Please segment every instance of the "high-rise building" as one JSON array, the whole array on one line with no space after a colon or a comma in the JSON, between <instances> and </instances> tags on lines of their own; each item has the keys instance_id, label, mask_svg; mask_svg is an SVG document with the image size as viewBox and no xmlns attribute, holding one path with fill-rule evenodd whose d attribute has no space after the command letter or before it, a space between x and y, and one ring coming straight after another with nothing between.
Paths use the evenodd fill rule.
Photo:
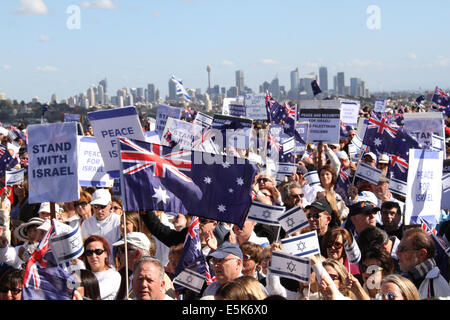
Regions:
<instances>
[{"instance_id":1,"label":"high-rise building","mask_svg":"<svg viewBox=\"0 0 450 320\"><path fill-rule=\"evenodd\" d=\"M260 88L259 92L262 93L267 93L265 92L270 90L270 83L266 81L260 86L259 90Z\"/></svg>"},{"instance_id":2,"label":"high-rise building","mask_svg":"<svg viewBox=\"0 0 450 320\"><path fill-rule=\"evenodd\" d=\"M328 75L327 68L325 67L320 67L319 70L319 84L322 91L322 92L326 93L328 90Z\"/></svg>"},{"instance_id":3,"label":"high-rise building","mask_svg":"<svg viewBox=\"0 0 450 320\"><path fill-rule=\"evenodd\" d=\"M88 104L89 107L97 105L96 104L95 95L94 86L92 86L88 88L87 93L87 98L89 103Z\"/></svg>"},{"instance_id":4,"label":"high-rise building","mask_svg":"<svg viewBox=\"0 0 450 320\"><path fill-rule=\"evenodd\" d=\"M176 87L176 86L175 82L170 79L169 80L169 95L168 99L171 100L177 100Z\"/></svg>"},{"instance_id":5,"label":"high-rise building","mask_svg":"<svg viewBox=\"0 0 450 320\"><path fill-rule=\"evenodd\" d=\"M337 94L340 95L345 95L345 79L344 72L340 72L338 73L337 74Z\"/></svg>"},{"instance_id":6,"label":"high-rise building","mask_svg":"<svg viewBox=\"0 0 450 320\"><path fill-rule=\"evenodd\" d=\"M238 96L239 94L239 90L237 86L232 86L232 88L231 86L227 92L227 97L232 98L234 98Z\"/></svg>"},{"instance_id":7,"label":"high-rise building","mask_svg":"<svg viewBox=\"0 0 450 320\"><path fill-rule=\"evenodd\" d=\"M361 88L361 84L362 80L360 78L352 77L354 78L350 78L350 95L355 97L360 96L362 96Z\"/></svg>"},{"instance_id":8,"label":"high-rise building","mask_svg":"<svg viewBox=\"0 0 450 320\"><path fill-rule=\"evenodd\" d=\"M152 103L156 101L156 88L154 84L148 84L148 102Z\"/></svg>"},{"instance_id":9,"label":"high-rise building","mask_svg":"<svg viewBox=\"0 0 450 320\"><path fill-rule=\"evenodd\" d=\"M99 84L97 90L97 103L100 105L104 105L105 103L104 89L103 85Z\"/></svg>"},{"instance_id":10,"label":"high-rise building","mask_svg":"<svg viewBox=\"0 0 450 320\"><path fill-rule=\"evenodd\" d=\"M140 87L138 87L137 90L137 97L136 102L144 102L144 88Z\"/></svg>"},{"instance_id":11,"label":"high-rise building","mask_svg":"<svg viewBox=\"0 0 450 320\"><path fill-rule=\"evenodd\" d=\"M107 94L108 93L107 86L107 80L105 76L105 79L102 80L98 83L103 86L104 94Z\"/></svg>"},{"instance_id":12,"label":"high-rise building","mask_svg":"<svg viewBox=\"0 0 450 320\"><path fill-rule=\"evenodd\" d=\"M311 85L312 81L316 80L317 82L318 78L317 74L313 73L311 73L300 79L300 89L302 92L306 92L307 96L313 96L312 86Z\"/></svg>"},{"instance_id":13,"label":"high-rise building","mask_svg":"<svg viewBox=\"0 0 450 320\"><path fill-rule=\"evenodd\" d=\"M242 70L237 70L235 74L236 78L236 86L238 89L238 95L240 94L244 94L245 90L244 79L244 74Z\"/></svg>"},{"instance_id":14,"label":"high-rise building","mask_svg":"<svg viewBox=\"0 0 450 320\"><path fill-rule=\"evenodd\" d=\"M279 99L280 97L280 88L279 81L278 77L275 77L271 82L269 87L269 91L274 99Z\"/></svg>"},{"instance_id":15,"label":"high-rise building","mask_svg":"<svg viewBox=\"0 0 450 320\"><path fill-rule=\"evenodd\" d=\"M51 99L51 103L54 104L52 103L58 104L58 96L57 98L56 94L52 94Z\"/></svg>"},{"instance_id":16,"label":"high-rise building","mask_svg":"<svg viewBox=\"0 0 450 320\"><path fill-rule=\"evenodd\" d=\"M291 91L296 92L298 92L299 88L299 72L297 67L296 69L290 72L290 82L291 88L290 86Z\"/></svg>"}]
</instances>

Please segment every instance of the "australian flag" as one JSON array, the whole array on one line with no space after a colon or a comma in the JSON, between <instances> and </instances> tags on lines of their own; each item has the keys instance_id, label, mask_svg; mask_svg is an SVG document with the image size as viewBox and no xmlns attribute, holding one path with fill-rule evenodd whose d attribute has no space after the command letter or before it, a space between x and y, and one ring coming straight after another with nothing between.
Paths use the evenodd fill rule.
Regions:
<instances>
[{"instance_id":1,"label":"australian flag","mask_svg":"<svg viewBox=\"0 0 450 320\"><path fill-rule=\"evenodd\" d=\"M274 124L279 124L283 121L288 117L288 111L286 107L280 104L272 97L268 94L266 96L266 110L267 108L269 122L273 123Z\"/></svg>"},{"instance_id":2,"label":"australian flag","mask_svg":"<svg viewBox=\"0 0 450 320\"><path fill-rule=\"evenodd\" d=\"M314 96L316 96L316 95L321 93L322 91L319 86L317 82L317 80L313 80L311 83L311 85Z\"/></svg>"},{"instance_id":3,"label":"australian flag","mask_svg":"<svg viewBox=\"0 0 450 320\"><path fill-rule=\"evenodd\" d=\"M347 171L341 168L339 175L334 188L335 192L339 194L343 198L347 205L349 205L349 198L348 189L351 184L350 177Z\"/></svg>"},{"instance_id":4,"label":"australian flag","mask_svg":"<svg viewBox=\"0 0 450 320\"><path fill-rule=\"evenodd\" d=\"M200 236L199 219L198 217L194 216L188 230L185 240L184 245L179 262L177 266L174 274L174 278L180 274L184 269L189 269L198 273L205 276L208 285L216 281L213 272L209 267L203 254L201 248ZM174 287L178 290L181 290L176 286Z\"/></svg>"},{"instance_id":5,"label":"australian flag","mask_svg":"<svg viewBox=\"0 0 450 320\"><path fill-rule=\"evenodd\" d=\"M13 161L15 166L16 160L16 159L12 157L9 151L9 150L2 146L0 146L0 177L4 175L6 170L9 170L11 166L13 163Z\"/></svg>"},{"instance_id":6,"label":"australian flag","mask_svg":"<svg viewBox=\"0 0 450 320\"><path fill-rule=\"evenodd\" d=\"M184 114L186 121L191 122L194 120L196 115L196 111L190 108L188 108L184 110Z\"/></svg>"},{"instance_id":7,"label":"australian flag","mask_svg":"<svg viewBox=\"0 0 450 320\"><path fill-rule=\"evenodd\" d=\"M418 97L417 97L415 101L417 105L420 105L422 101L426 100L425 99L425 97L426 96L422 95Z\"/></svg>"},{"instance_id":8,"label":"australian flag","mask_svg":"<svg viewBox=\"0 0 450 320\"><path fill-rule=\"evenodd\" d=\"M431 99L432 101L433 102L437 104L437 105L446 106L450 104L450 98L448 93L438 87L436 87Z\"/></svg>"},{"instance_id":9,"label":"australian flag","mask_svg":"<svg viewBox=\"0 0 450 320\"><path fill-rule=\"evenodd\" d=\"M126 210L136 211L141 210L162 210L174 213L183 213L195 216L200 216L210 219L232 223L242 227L251 203L251 189L253 180L258 170L257 166L242 158L229 157L189 150L176 151L171 148L130 139L120 138L121 164L121 178L126 206Z\"/></svg>"}]
</instances>

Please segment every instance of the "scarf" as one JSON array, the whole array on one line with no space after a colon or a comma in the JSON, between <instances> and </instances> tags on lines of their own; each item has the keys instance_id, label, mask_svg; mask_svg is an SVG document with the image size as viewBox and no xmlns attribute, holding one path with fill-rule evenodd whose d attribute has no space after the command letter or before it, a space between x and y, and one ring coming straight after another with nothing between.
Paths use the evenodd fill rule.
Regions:
<instances>
[{"instance_id":1,"label":"scarf","mask_svg":"<svg viewBox=\"0 0 450 320\"><path fill-rule=\"evenodd\" d=\"M428 272L435 267L436 267L436 263L434 259L430 258L419 264L415 266L410 270L406 273L402 275L407 278L413 282L418 289L421 283L425 278Z\"/></svg>"}]
</instances>

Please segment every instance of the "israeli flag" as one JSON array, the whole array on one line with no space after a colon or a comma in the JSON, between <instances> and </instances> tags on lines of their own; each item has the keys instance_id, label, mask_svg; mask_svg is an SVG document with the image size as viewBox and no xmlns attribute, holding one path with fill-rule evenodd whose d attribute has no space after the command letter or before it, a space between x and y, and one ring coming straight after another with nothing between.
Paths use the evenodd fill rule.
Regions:
<instances>
[{"instance_id":1,"label":"israeli flag","mask_svg":"<svg viewBox=\"0 0 450 320\"><path fill-rule=\"evenodd\" d=\"M195 292L200 293L201 290L205 281L205 277L202 275L196 272L189 269L185 269L174 279L173 283L182 286Z\"/></svg>"},{"instance_id":2,"label":"israeli flag","mask_svg":"<svg viewBox=\"0 0 450 320\"><path fill-rule=\"evenodd\" d=\"M391 177L388 188L389 191L406 197L407 193L407 182L402 181Z\"/></svg>"},{"instance_id":3,"label":"israeli flag","mask_svg":"<svg viewBox=\"0 0 450 320\"><path fill-rule=\"evenodd\" d=\"M351 145L352 144L359 150L361 150L363 147L363 141L357 133L355 133L355 135L352 139Z\"/></svg>"},{"instance_id":4,"label":"israeli flag","mask_svg":"<svg viewBox=\"0 0 450 320\"><path fill-rule=\"evenodd\" d=\"M295 237L282 239L281 242L282 251L285 253L300 257L306 257L317 254L320 254L320 248L316 230Z\"/></svg>"},{"instance_id":5,"label":"israeli flag","mask_svg":"<svg viewBox=\"0 0 450 320\"><path fill-rule=\"evenodd\" d=\"M186 89L185 89L181 79L178 79L174 76L173 75L171 79L176 85L176 94L180 95L181 94L184 96L185 100L192 102L192 101L188 94L187 93Z\"/></svg>"},{"instance_id":6,"label":"israeli flag","mask_svg":"<svg viewBox=\"0 0 450 320\"><path fill-rule=\"evenodd\" d=\"M282 151L284 155L288 154L289 153L293 153L295 149L295 141L294 136L291 137L286 139L281 143L282 147Z\"/></svg>"},{"instance_id":7,"label":"israeli flag","mask_svg":"<svg viewBox=\"0 0 450 320\"><path fill-rule=\"evenodd\" d=\"M83 241L79 223L74 229L68 225L53 219L52 224L54 225L56 236L49 239L49 245L55 258L57 259L59 265L73 260L81 256L84 252Z\"/></svg>"},{"instance_id":8,"label":"israeli flag","mask_svg":"<svg viewBox=\"0 0 450 320\"><path fill-rule=\"evenodd\" d=\"M285 209L284 207L268 205L260 202L254 201L250 207L248 215L248 219L254 221L264 224L270 225L279 226L279 222L278 217L284 213Z\"/></svg>"},{"instance_id":9,"label":"israeli flag","mask_svg":"<svg viewBox=\"0 0 450 320\"><path fill-rule=\"evenodd\" d=\"M311 267L311 263L309 259L305 259L297 257L278 251L273 251L272 256L271 263L269 267L270 272L275 275L286 278L288 278L306 283L309 283L310 279Z\"/></svg>"},{"instance_id":10,"label":"israeli flag","mask_svg":"<svg viewBox=\"0 0 450 320\"><path fill-rule=\"evenodd\" d=\"M349 245L347 240L345 241L344 246L345 251L348 259L351 264L358 264L361 258L361 252L358 245L355 240L354 238L351 245Z\"/></svg>"},{"instance_id":11,"label":"israeli flag","mask_svg":"<svg viewBox=\"0 0 450 320\"><path fill-rule=\"evenodd\" d=\"M195 124L202 126L203 128L207 128L211 126L214 118L206 114L199 112L197 112L196 116L193 122Z\"/></svg>"},{"instance_id":12,"label":"israeli flag","mask_svg":"<svg viewBox=\"0 0 450 320\"><path fill-rule=\"evenodd\" d=\"M303 228L308 225L308 220L302 208L297 205L284 213L283 215L278 218L280 224L287 234L291 234Z\"/></svg>"},{"instance_id":13,"label":"israeli flag","mask_svg":"<svg viewBox=\"0 0 450 320\"><path fill-rule=\"evenodd\" d=\"M7 185L13 186L11 185L16 185L24 181L24 178L25 168L22 168L22 169L14 171L5 171L6 180L5 183Z\"/></svg>"},{"instance_id":14,"label":"israeli flag","mask_svg":"<svg viewBox=\"0 0 450 320\"><path fill-rule=\"evenodd\" d=\"M382 171L379 169L363 162L360 162L357 168L356 175L358 177L371 183L375 185L377 185L381 175Z\"/></svg>"},{"instance_id":15,"label":"israeli flag","mask_svg":"<svg viewBox=\"0 0 450 320\"><path fill-rule=\"evenodd\" d=\"M431 143L430 150L435 151L441 151L443 150L442 146L443 146L444 139L438 135L432 134L431 141Z\"/></svg>"},{"instance_id":16,"label":"israeli flag","mask_svg":"<svg viewBox=\"0 0 450 320\"><path fill-rule=\"evenodd\" d=\"M304 175L304 177L309 185L311 186L320 185L320 179L317 171L310 171Z\"/></svg>"},{"instance_id":17,"label":"israeli flag","mask_svg":"<svg viewBox=\"0 0 450 320\"><path fill-rule=\"evenodd\" d=\"M279 181L283 181L285 176L289 176L293 174L293 173L296 169L297 165L293 163L278 163L278 169L276 173L276 180Z\"/></svg>"}]
</instances>

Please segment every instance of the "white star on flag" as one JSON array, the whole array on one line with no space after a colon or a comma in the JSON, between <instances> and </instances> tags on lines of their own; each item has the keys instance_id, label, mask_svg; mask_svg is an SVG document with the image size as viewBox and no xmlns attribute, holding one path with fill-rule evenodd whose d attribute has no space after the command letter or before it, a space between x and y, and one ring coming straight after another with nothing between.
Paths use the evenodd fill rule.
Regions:
<instances>
[{"instance_id":1,"label":"white star on flag","mask_svg":"<svg viewBox=\"0 0 450 320\"><path fill-rule=\"evenodd\" d=\"M221 203L218 207L218 211L222 213L226 211L226 207L222 204Z\"/></svg>"},{"instance_id":2,"label":"white star on flag","mask_svg":"<svg viewBox=\"0 0 450 320\"><path fill-rule=\"evenodd\" d=\"M381 145L382 143L381 139L377 138L375 138L374 141L374 143L377 147Z\"/></svg>"},{"instance_id":3,"label":"white star on flag","mask_svg":"<svg viewBox=\"0 0 450 320\"><path fill-rule=\"evenodd\" d=\"M225 162L222 164L223 168L229 168L230 166L230 164L226 162Z\"/></svg>"},{"instance_id":4,"label":"white star on flag","mask_svg":"<svg viewBox=\"0 0 450 320\"><path fill-rule=\"evenodd\" d=\"M238 185L242 186L244 183L243 179L240 177L241 178L237 178L236 181Z\"/></svg>"},{"instance_id":5,"label":"white star on flag","mask_svg":"<svg viewBox=\"0 0 450 320\"><path fill-rule=\"evenodd\" d=\"M206 177L205 176L204 181L206 184L211 184L212 180L210 177Z\"/></svg>"},{"instance_id":6,"label":"white star on flag","mask_svg":"<svg viewBox=\"0 0 450 320\"><path fill-rule=\"evenodd\" d=\"M155 193L152 197L156 198L158 203L162 201L165 205L167 199L170 198L167 194L166 190L162 189L160 185L158 188L159 189L153 188L155 192Z\"/></svg>"},{"instance_id":7,"label":"white star on flag","mask_svg":"<svg viewBox=\"0 0 450 320\"><path fill-rule=\"evenodd\" d=\"M234 190L230 188L228 191L230 192L228 193L233 193L234 191Z\"/></svg>"}]
</instances>

